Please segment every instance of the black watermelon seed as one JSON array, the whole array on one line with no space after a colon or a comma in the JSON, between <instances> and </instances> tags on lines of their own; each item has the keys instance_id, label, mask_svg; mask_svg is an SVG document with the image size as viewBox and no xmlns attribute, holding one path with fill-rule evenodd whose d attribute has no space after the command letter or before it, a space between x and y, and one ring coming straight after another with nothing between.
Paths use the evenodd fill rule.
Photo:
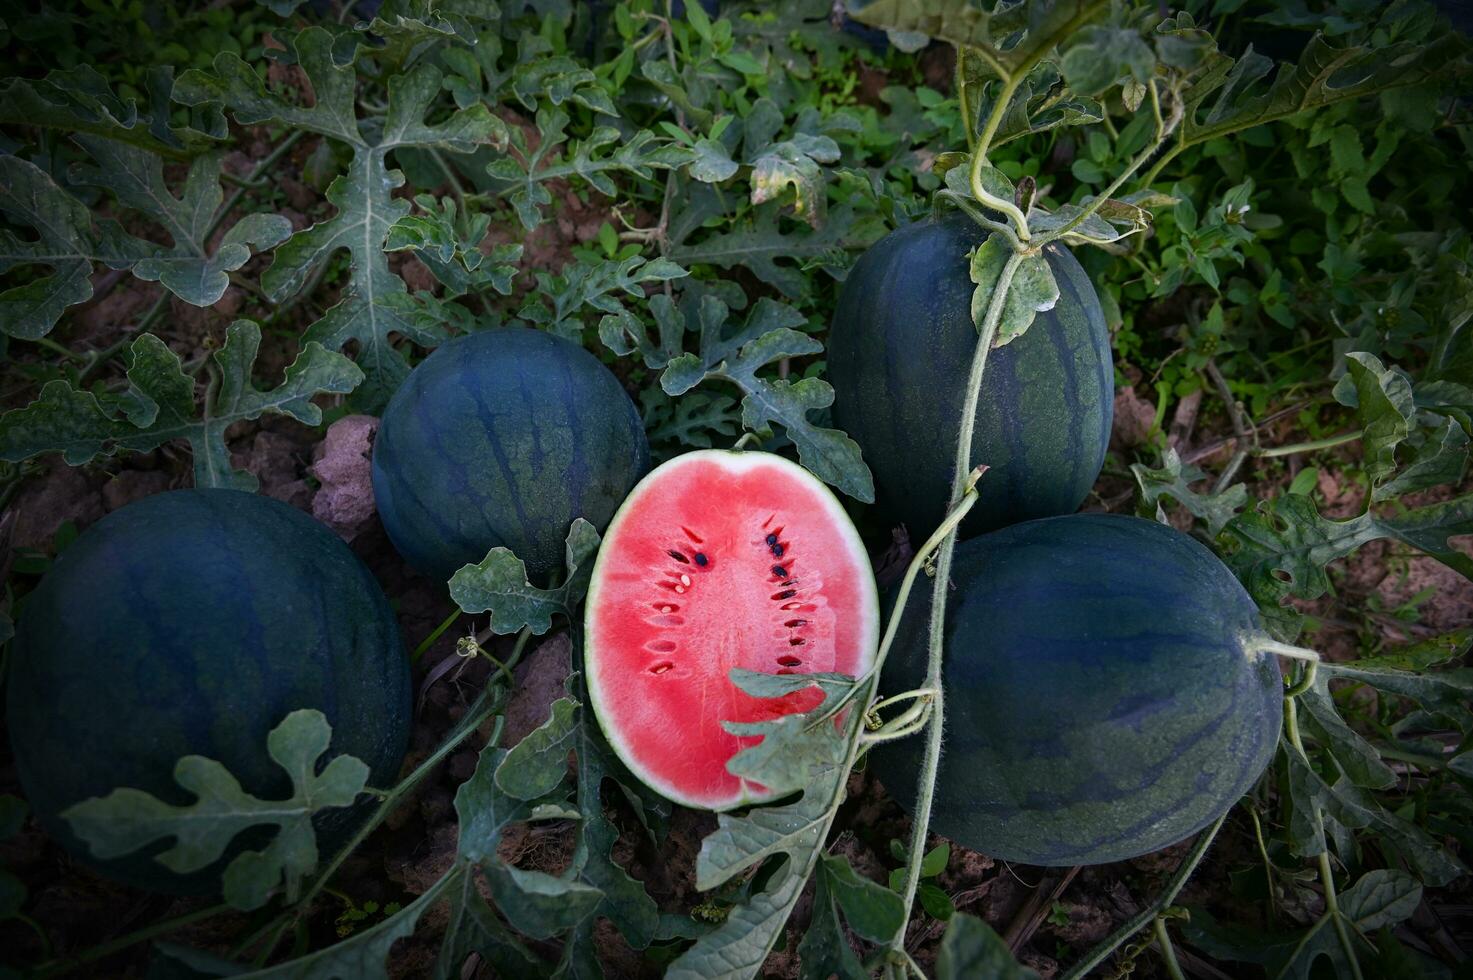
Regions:
<instances>
[{"instance_id":1,"label":"black watermelon seed","mask_svg":"<svg viewBox=\"0 0 1473 980\"><path fill-rule=\"evenodd\" d=\"M778 536L774 533L769 533L766 537L766 543L770 546L776 545L778 542Z\"/></svg>"},{"instance_id":2,"label":"black watermelon seed","mask_svg":"<svg viewBox=\"0 0 1473 980\"><path fill-rule=\"evenodd\" d=\"M688 563L688 560L685 555L678 551L672 549L667 552L668 555L674 559L682 563Z\"/></svg>"},{"instance_id":3,"label":"black watermelon seed","mask_svg":"<svg viewBox=\"0 0 1473 980\"><path fill-rule=\"evenodd\" d=\"M775 544L771 546L771 552L774 557L781 558L785 551L784 547L780 544Z\"/></svg>"},{"instance_id":4,"label":"black watermelon seed","mask_svg":"<svg viewBox=\"0 0 1473 980\"><path fill-rule=\"evenodd\" d=\"M775 599L782 600L791 598L796 594L796 590L786 590L776 594L773 598Z\"/></svg>"},{"instance_id":5,"label":"black watermelon seed","mask_svg":"<svg viewBox=\"0 0 1473 980\"><path fill-rule=\"evenodd\" d=\"M694 556L694 561L698 566L705 567L708 563L708 558L702 553L696 553Z\"/></svg>"},{"instance_id":6,"label":"black watermelon seed","mask_svg":"<svg viewBox=\"0 0 1473 980\"><path fill-rule=\"evenodd\" d=\"M771 570L773 574L779 578L787 578L788 574L785 568L779 565L774 565Z\"/></svg>"}]
</instances>

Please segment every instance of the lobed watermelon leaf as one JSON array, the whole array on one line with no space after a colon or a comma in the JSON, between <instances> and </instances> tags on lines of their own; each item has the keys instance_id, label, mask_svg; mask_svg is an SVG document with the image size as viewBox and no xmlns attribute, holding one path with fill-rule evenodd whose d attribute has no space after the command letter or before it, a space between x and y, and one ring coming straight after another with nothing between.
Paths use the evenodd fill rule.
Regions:
<instances>
[{"instance_id":1,"label":"lobed watermelon leaf","mask_svg":"<svg viewBox=\"0 0 1473 980\"><path fill-rule=\"evenodd\" d=\"M445 289L447 297L454 298L470 293L482 294L487 289L509 296L523 250L523 245L504 243L491 246L489 253L483 253L478 247L485 238L492 217L487 213L460 215L454 197L438 199L422 193L414 199L420 213L406 214L389 227L383 249L386 253L408 252L423 262Z\"/></svg>"},{"instance_id":2,"label":"lobed watermelon leaf","mask_svg":"<svg viewBox=\"0 0 1473 980\"><path fill-rule=\"evenodd\" d=\"M267 737L267 753L291 778L294 793L285 800L261 800L246 792L221 763L198 756L184 756L175 767L175 781L198 799L188 806L172 806L145 792L121 787L104 797L85 800L61 814L97 858L108 859L130 854L156 841L174 837L175 843L155 858L171 870L183 874L201 871L218 860L238 833L262 825L275 825L277 833L264 850L242 852L225 867L222 877L225 900L241 910L261 908L277 887L283 887L288 901L295 901L303 877L315 871L318 854L312 817L323 810L351 806L366 787L369 767L353 756L337 755L319 772L316 765L330 744L332 729L321 712L305 708L290 713Z\"/></svg>"},{"instance_id":3,"label":"lobed watermelon leaf","mask_svg":"<svg viewBox=\"0 0 1473 980\"><path fill-rule=\"evenodd\" d=\"M1190 489L1191 484L1206 478L1207 474L1194 465L1183 464L1175 448L1168 447L1163 454L1161 467L1153 469L1139 463L1133 463L1130 468L1140 489L1141 516L1154 518L1162 523L1168 523L1161 502L1162 496L1177 500L1190 514L1206 523L1209 534L1216 537L1230 520L1248 504L1247 487L1239 483L1219 492L1199 493Z\"/></svg>"},{"instance_id":4,"label":"lobed watermelon leaf","mask_svg":"<svg viewBox=\"0 0 1473 980\"><path fill-rule=\"evenodd\" d=\"M1473 532L1473 496L1465 496L1384 517L1370 512L1342 522L1322 518L1310 497L1287 494L1260 504L1230 520L1216 539L1219 552L1258 603L1269 625L1289 637L1297 632L1301 616L1283 604L1290 597L1314 599L1331 589L1325 566L1370 541L1385 538L1397 540L1427 554L1473 580L1473 559L1452 547L1448 539Z\"/></svg>"},{"instance_id":5,"label":"lobed watermelon leaf","mask_svg":"<svg viewBox=\"0 0 1473 980\"><path fill-rule=\"evenodd\" d=\"M405 182L402 172L388 168L388 155L398 149L422 147L467 154L482 145L506 145L507 127L482 104L458 110L440 124L423 122L444 80L441 71L425 63L387 80L389 106L379 134L371 141L360 128L355 100L357 74L351 64L338 64L333 57L334 37L325 29L311 26L292 39L292 54L311 84L316 99L311 107L295 104L268 89L254 70L234 53L219 54L212 74L191 69L176 83L175 99L189 105L222 102L243 126L272 121L341 141L352 153L347 171L332 182L326 194L338 213L288 238L261 279L269 300L279 303L302 291L318 268L342 248L352 259L352 276L339 302L306 330L305 338L336 350L355 340L365 379L353 402L362 411L380 411L410 370L405 356L390 343L394 333L426 346L439 342L442 333L411 314L405 283L390 270L383 246L393 225L410 212L410 205L391 193Z\"/></svg>"},{"instance_id":6,"label":"lobed watermelon leaf","mask_svg":"<svg viewBox=\"0 0 1473 980\"><path fill-rule=\"evenodd\" d=\"M689 276L689 271L664 258L647 259L637 255L617 260L606 259L570 263L556 274L536 272L538 289L529 295L518 316L556 335L575 342L581 341L584 324L581 316L589 308L605 313L604 319L630 317L621 300L621 296L643 301L648 287Z\"/></svg>"},{"instance_id":7,"label":"lobed watermelon leaf","mask_svg":"<svg viewBox=\"0 0 1473 980\"><path fill-rule=\"evenodd\" d=\"M24 241L8 230L0 230L0 271L34 265L49 267L52 273L0 292L0 328L12 336L34 340L49 333L66 309L92 297L91 275L95 261L117 270L130 270L139 280L158 281L180 299L196 306L210 306L221 298L229 284L228 274L244 265L254 253L272 250L290 235L290 222L281 215L258 213L247 215L232 225L211 254L208 241L221 218L224 196L220 186L222 153L210 152L194 157L180 197L173 196L164 178L162 158L154 152L98 136L79 134L74 138L96 164L73 166L71 180L73 186L94 186L110 191L119 203L165 231L173 245L166 247L128 233L112 218L95 222L85 205L38 166L12 155L0 156L0 211L18 224L35 229L37 240Z\"/></svg>"},{"instance_id":8,"label":"lobed watermelon leaf","mask_svg":"<svg viewBox=\"0 0 1473 980\"><path fill-rule=\"evenodd\" d=\"M650 367L663 363L660 387L669 396L679 396L704 383L724 380L743 391L742 422L747 430L762 433L778 422L797 448L800 462L819 478L861 501L874 500L873 480L856 443L841 431L813 424L808 415L831 406L834 389L818 377L795 380L759 378L758 371L783 359L822 353L821 343L796 329L807 322L794 308L764 297L755 304L743 323L730 330L730 305L713 292L695 286L684 293L680 303L658 294L649 303L663 342L659 348L649 342L642 327L620 317L601 326L601 336L613 341L615 350L639 349ZM699 335L699 353L676 353L688 328ZM745 303L745 296L736 290L729 298Z\"/></svg>"},{"instance_id":9,"label":"lobed watermelon leaf","mask_svg":"<svg viewBox=\"0 0 1473 980\"><path fill-rule=\"evenodd\" d=\"M565 579L561 585L546 589L532 585L528 580L525 563L505 547L494 547L480 563L464 566L453 575L449 584L451 597L464 611L473 614L491 612L491 630L498 635L514 634L525 627L538 636L551 629L551 617L558 613L571 617L573 609L586 593L592 572L592 559L599 546L599 534L588 521L578 517L571 526L566 543Z\"/></svg>"},{"instance_id":10,"label":"lobed watermelon leaf","mask_svg":"<svg viewBox=\"0 0 1473 980\"><path fill-rule=\"evenodd\" d=\"M783 716L774 721L726 727L739 734L761 734L764 740L738 753L728 764L729 771L774 789L778 793L801 791L799 799L782 805L751 808L745 815L718 814L716 830L704 839L697 861L697 888L708 891L775 858L783 858L763 887L731 910L723 924L701 938L672 963L666 976L682 980L755 976L780 936L790 913L821 856L829 827L843 795L852 759L848 756L863 715L853 710L840 729L832 724L831 713L854 686L852 680L835 675L772 675L734 669L731 680L753 697L778 697L819 684L825 699L808 714Z\"/></svg>"},{"instance_id":11,"label":"lobed watermelon leaf","mask_svg":"<svg viewBox=\"0 0 1473 980\"><path fill-rule=\"evenodd\" d=\"M487 166L489 177L512 185L506 194L526 229L533 229L542 221L542 209L552 203L552 196L543 184L551 180L578 177L603 195L614 197L618 189L609 175L623 173L646 180L652 179L654 170L678 168L689 163L694 155L687 147L661 140L646 129L627 136L612 126L597 126L585 139L568 142L565 132L571 118L562 109L541 107L536 113L536 124L540 139L535 147L530 147L526 136L518 127L509 131L512 153Z\"/></svg>"},{"instance_id":12,"label":"lobed watermelon leaf","mask_svg":"<svg viewBox=\"0 0 1473 980\"><path fill-rule=\"evenodd\" d=\"M140 106L138 100L117 95L107 78L90 65L80 64L72 68L52 70L42 79L14 77L0 81L0 124L49 127L69 133L87 134L126 144L176 160L213 147L228 134L224 119L217 106L202 106L187 127L172 124L170 99L175 83L173 67L153 66L146 73L147 106Z\"/></svg>"},{"instance_id":13,"label":"lobed watermelon leaf","mask_svg":"<svg viewBox=\"0 0 1473 980\"><path fill-rule=\"evenodd\" d=\"M241 319L227 328L225 344L212 357L218 381L208 392L202 413L196 414L195 379L183 370L178 356L153 334L144 334L131 344L127 390L120 396L102 396L75 388L61 379L46 383L35 402L0 416L0 459L18 461L49 452L60 452L71 466L121 451L146 452L174 439L187 439L193 451L195 486L255 490L258 482L252 474L232 469L224 434L231 424L270 413L287 415L311 426L320 423L323 414L312 398L321 393L343 394L353 390L364 376L349 359L310 341L286 371L282 385L268 392L256 388L251 376L261 339L258 325Z\"/></svg>"},{"instance_id":14,"label":"lobed watermelon leaf","mask_svg":"<svg viewBox=\"0 0 1473 980\"><path fill-rule=\"evenodd\" d=\"M811 278L802 271L802 265L835 256L857 240L855 211L848 203L830 208L820 228L783 229L780 204L768 202L739 217L731 213L732 203L707 184L676 185L684 206L670 219L668 258L687 268L702 263L729 269L740 265L791 300L807 299L812 293ZM729 218L729 230L698 236L710 220L723 217ZM778 260L794 260L796 266Z\"/></svg>"},{"instance_id":15,"label":"lobed watermelon leaf","mask_svg":"<svg viewBox=\"0 0 1473 980\"><path fill-rule=\"evenodd\" d=\"M1307 857L1327 851L1327 832L1332 834L1339 828L1350 831L1373 827L1386 843L1396 848L1415 870L1420 880L1433 885L1445 884L1467 872L1467 868L1444 849L1440 843L1419 827L1388 811L1344 775L1329 783L1293 748L1285 743L1286 774L1292 803L1288 831L1295 853ZM1314 819L1317 810L1322 819Z\"/></svg>"},{"instance_id":16,"label":"lobed watermelon leaf","mask_svg":"<svg viewBox=\"0 0 1473 980\"><path fill-rule=\"evenodd\" d=\"M1323 918L1309 929L1289 934L1265 934L1260 929L1222 925L1203 909L1194 908L1182 928L1186 938L1194 946L1216 959L1258 964L1264 968L1269 976L1309 980L1321 958L1329 960L1337 976L1350 973L1350 966L1333 930ZM1400 871L1379 869L1368 872L1338 896L1340 911L1350 925L1350 934L1359 954L1365 957L1373 951L1366 937L1387 926L1407 920L1422 900L1422 886L1412 877Z\"/></svg>"}]
</instances>

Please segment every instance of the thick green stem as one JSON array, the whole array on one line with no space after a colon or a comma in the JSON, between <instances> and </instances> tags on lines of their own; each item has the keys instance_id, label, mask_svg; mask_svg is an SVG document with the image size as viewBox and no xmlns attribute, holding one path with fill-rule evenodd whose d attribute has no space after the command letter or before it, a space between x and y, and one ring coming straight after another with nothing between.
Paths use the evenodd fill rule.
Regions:
<instances>
[{"instance_id":1,"label":"thick green stem","mask_svg":"<svg viewBox=\"0 0 1473 980\"><path fill-rule=\"evenodd\" d=\"M937 552L936 573L931 610L926 687L934 691L923 765L912 815L913 822L906 878L902 895L904 914L891 948L901 948L920 879L920 863L923 858L943 738L945 693L942 678L942 663L945 615L950 572L956 539L955 532L948 531ZM961 413L954 466L954 485L948 509L955 510L967 493L972 471L971 455L982 382L988 357L1002 314L1011 283L1025 256L1016 252L1010 255L1001 272L979 331L978 343L969 374L966 400Z\"/></svg>"},{"instance_id":2,"label":"thick green stem","mask_svg":"<svg viewBox=\"0 0 1473 980\"><path fill-rule=\"evenodd\" d=\"M1226 818L1226 813L1201 834L1184 860L1178 867L1164 892L1148 907L1138 913L1093 949L1082 959L1061 976L1061 980L1082 980L1126 941L1138 932L1154 922L1161 912L1171 905L1203 858Z\"/></svg>"},{"instance_id":3,"label":"thick green stem","mask_svg":"<svg viewBox=\"0 0 1473 980\"><path fill-rule=\"evenodd\" d=\"M1166 924L1165 916L1158 915L1154 921L1154 931L1159 949L1169 976L1174 980L1186 980L1176 954Z\"/></svg>"},{"instance_id":4,"label":"thick green stem","mask_svg":"<svg viewBox=\"0 0 1473 980\"><path fill-rule=\"evenodd\" d=\"M1311 649L1280 642L1263 633L1250 633L1242 638L1245 651L1256 654L1270 653L1316 664L1321 659L1319 654Z\"/></svg>"},{"instance_id":5,"label":"thick green stem","mask_svg":"<svg viewBox=\"0 0 1473 980\"><path fill-rule=\"evenodd\" d=\"M965 213L974 221L986 228L1003 236L1013 250L1018 251L1024 247L1016 235L1014 225L996 221L986 214L974 199L944 189L937 192L935 196L937 201L945 201L953 204Z\"/></svg>"},{"instance_id":6,"label":"thick green stem","mask_svg":"<svg viewBox=\"0 0 1473 980\"><path fill-rule=\"evenodd\" d=\"M1364 980L1356 951L1343 915L1340 910L1327 845L1316 858L1326 906L1326 917L1332 921L1342 950L1350 966L1353 980ZM1311 765L1302 740L1297 717L1297 697L1286 696L1284 700L1284 726L1285 736L1306 766ZM1324 841L1323 815L1318 806L1312 804L1312 818L1320 839Z\"/></svg>"},{"instance_id":7,"label":"thick green stem","mask_svg":"<svg viewBox=\"0 0 1473 980\"><path fill-rule=\"evenodd\" d=\"M1346 444L1361 439L1363 435L1363 430L1356 430L1318 440L1258 450L1253 454L1261 458L1268 458L1279 457L1331 448Z\"/></svg>"},{"instance_id":8,"label":"thick green stem","mask_svg":"<svg viewBox=\"0 0 1473 980\"><path fill-rule=\"evenodd\" d=\"M443 633L459 619L463 612L458 608L449 615L416 647L411 656L411 663L417 663L425 653Z\"/></svg>"},{"instance_id":9,"label":"thick green stem","mask_svg":"<svg viewBox=\"0 0 1473 980\"><path fill-rule=\"evenodd\" d=\"M982 181L982 168L987 165L985 156L980 148L973 153L969 174L969 184L971 192L978 202L1003 214L1013 223L1018 239L1026 243L1030 237L1026 216L1013 202L993 195L987 190Z\"/></svg>"},{"instance_id":10,"label":"thick green stem","mask_svg":"<svg viewBox=\"0 0 1473 980\"><path fill-rule=\"evenodd\" d=\"M955 87L957 95L960 116L963 122L965 136L969 150L975 149L977 138L967 87L965 67L968 48L964 45L958 45L956 52Z\"/></svg>"},{"instance_id":11,"label":"thick green stem","mask_svg":"<svg viewBox=\"0 0 1473 980\"><path fill-rule=\"evenodd\" d=\"M974 157L985 159L1010 102L1026 72L1022 72L1003 79L1002 88L985 125L973 148Z\"/></svg>"},{"instance_id":12,"label":"thick green stem","mask_svg":"<svg viewBox=\"0 0 1473 980\"><path fill-rule=\"evenodd\" d=\"M1139 186L1143 189L1148 188L1159 176L1162 170L1190 145L1183 138L1178 138L1178 142L1159 158L1142 179Z\"/></svg>"}]
</instances>

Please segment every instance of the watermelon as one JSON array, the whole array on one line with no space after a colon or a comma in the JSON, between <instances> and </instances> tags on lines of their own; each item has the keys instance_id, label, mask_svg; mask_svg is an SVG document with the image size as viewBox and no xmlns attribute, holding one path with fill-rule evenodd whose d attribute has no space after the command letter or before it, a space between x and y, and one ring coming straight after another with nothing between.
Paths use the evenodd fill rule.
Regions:
<instances>
[{"instance_id":1,"label":"watermelon","mask_svg":"<svg viewBox=\"0 0 1473 980\"><path fill-rule=\"evenodd\" d=\"M970 311L974 285L970 280L968 255L987 234L968 218L956 215L940 220L927 219L896 230L868 249L848 274L835 309L828 347L828 379L835 389L834 422L856 440L875 478L879 516L892 524L907 524L912 541L923 541L940 522L951 490L958 430L978 335ZM1061 291L1054 309L1039 314L1026 334L989 354L979 400L971 460L990 466L979 500L959 532L964 538L1020 521L1076 511L1102 469L1113 415L1113 378L1108 331L1099 299L1083 268L1064 247L1048 246L1045 254Z\"/></svg>"},{"instance_id":2,"label":"watermelon","mask_svg":"<svg viewBox=\"0 0 1473 980\"><path fill-rule=\"evenodd\" d=\"M64 551L22 606L7 682L8 732L23 790L42 826L76 858L108 876L141 888L178 894L218 890L220 869L247 843L242 840L213 867L187 877L175 874L151 858L173 842L164 841L122 859L96 861L61 816L70 806L130 786L180 806L194 800L172 780L175 763L183 755L198 754L222 762L249 793L265 799L289 796L291 781L266 753L267 734L294 709L318 709L334 729L327 757L350 753L370 766L372 787L393 785L406 750L411 716L411 680L395 617L373 576L339 538L307 515L265 496L224 489L195 489L161 493L122 507L88 529ZM340 841L355 820L352 810L329 810L318 819L330 842Z\"/></svg>"},{"instance_id":3,"label":"watermelon","mask_svg":"<svg viewBox=\"0 0 1473 980\"><path fill-rule=\"evenodd\" d=\"M479 562L493 546L509 547L537 577L561 568L566 535L574 519L582 517L601 529L649 464L649 448L638 411L614 375L584 348L541 331L504 327L468 335L443 345L420 363L390 401L375 440L372 473L377 510L396 549L420 572L444 580L466 563Z\"/></svg>"},{"instance_id":4,"label":"watermelon","mask_svg":"<svg viewBox=\"0 0 1473 980\"><path fill-rule=\"evenodd\" d=\"M997 858L1048 866L1104 863L1128 858L1179 842L1225 813L1256 781L1274 754L1281 719L1283 686L1277 660L1254 645L1264 634L1255 604L1225 566L1199 542L1166 526L1134 517L1082 514L1018 524L957 546L945 632L945 746L939 770L932 827L938 833ZM882 690L891 695L924 685L929 590L916 590L882 673ZM910 737L878 748L870 763L888 790L908 809L913 803L924 740Z\"/></svg>"},{"instance_id":5,"label":"watermelon","mask_svg":"<svg viewBox=\"0 0 1473 980\"><path fill-rule=\"evenodd\" d=\"M867 553L845 511L828 489L801 467L775 455L757 452L697 451L680 456L655 469L636 487L608 527L593 571L585 615L585 662L590 700L608 741L633 773L665 797L688 806L720 811L767 798L766 788L728 773L726 763L737 751L761 740L726 733L722 721L757 722L816 707L822 696L815 687L775 699L753 698L735 686L728 675L733 667L778 674L820 672L862 673L872 666L877 643L878 601Z\"/></svg>"}]
</instances>

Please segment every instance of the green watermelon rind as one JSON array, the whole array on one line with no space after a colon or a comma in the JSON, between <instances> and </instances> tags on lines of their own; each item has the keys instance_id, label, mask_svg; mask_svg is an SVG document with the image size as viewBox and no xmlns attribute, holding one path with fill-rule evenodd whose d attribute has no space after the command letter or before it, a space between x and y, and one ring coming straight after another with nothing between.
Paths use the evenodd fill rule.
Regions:
<instances>
[{"instance_id":1,"label":"green watermelon rind","mask_svg":"<svg viewBox=\"0 0 1473 980\"><path fill-rule=\"evenodd\" d=\"M959 544L953 569L943 672L948 706L931 829L957 843L1001 859L1051 867L1106 863L1149 853L1187 838L1227 812L1258 780L1276 750L1282 715L1282 677L1275 656L1259 652L1262 627L1257 607L1230 572L1203 544L1162 524L1121 515L1079 514L1023 523ZM881 676L888 694L921 686L925 675L929 589L913 596ZM913 804L923 740L911 738L877 747L870 767L904 808Z\"/></svg>"},{"instance_id":2,"label":"green watermelon rind","mask_svg":"<svg viewBox=\"0 0 1473 980\"><path fill-rule=\"evenodd\" d=\"M971 312L973 291L967 256L988 234L968 218L954 214L940 220L928 219L897 229L868 249L848 274L835 308L827 349L827 378L835 389L834 423L858 443L876 481L876 513L891 524L907 524L912 542L922 542L941 521L951 492L958 426L978 336ZM1061 293L1052 310L1038 313L1026 334L990 352L979 402L971 459L991 467L981 485L981 497L958 531L963 539L1016 522L1074 512L1086 498L1104 464L1113 415L1113 373L1108 326L1097 293L1080 263L1062 245L1049 245L1044 252Z\"/></svg>"},{"instance_id":3,"label":"green watermelon rind","mask_svg":"<svg viewBox=\"0 0 1473 980\"><path fill-rule=\"evenodd\" d=\"M194 801L172 778L176 760L191 753L222 762L252 796L274 800L290 795L290 779L267 755L267 736L292 710L322 710L334 732L325 758L354 755L370 767L370 786L391 785L407 750L412 714L412 683L396 617L370 571L334 533L299 510L262 495L224 489L193 489L155 494L116 510L88 529L62 553L22 608L7 677L7 724L22 788L42 828L80 861L106 875L146 890L179 894L218 892L220 871L240 850L263 844L262 827L240 834L222 859L201 872L180 876L153 859L170 841L161 841L126 857L98 861L61 815L71 806L127 785L181 807ZM357 808L327 810L317 821L320 852L344 841L362 814Z\"/></svg>"}]
</instances>

